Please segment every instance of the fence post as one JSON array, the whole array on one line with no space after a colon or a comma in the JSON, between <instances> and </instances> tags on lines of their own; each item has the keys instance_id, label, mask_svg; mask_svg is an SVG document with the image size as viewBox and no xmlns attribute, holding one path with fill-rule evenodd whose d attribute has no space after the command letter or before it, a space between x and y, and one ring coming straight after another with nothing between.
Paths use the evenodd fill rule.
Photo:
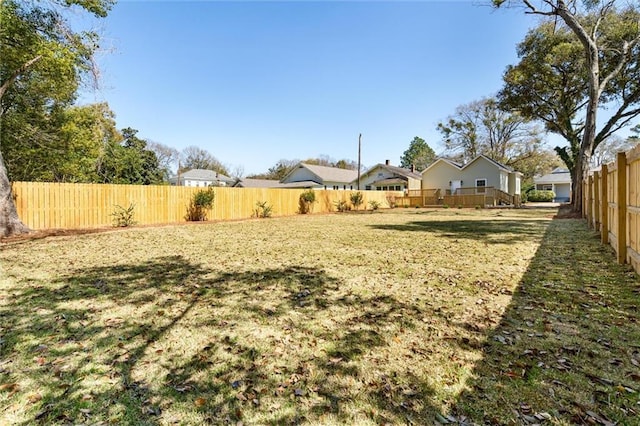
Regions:
<instances>
[{"instance_id":1,"label":"fence post","mask_svg":"<svg viewBox=\"0 0 640 426\"><path fill-rule=\"evenodd\" d=\"M599 231L600 221L600 171L594 171L593 181L592 196L592 202L593 224L594 230Z\"/></svg>"},{"instance_id":2,"label":"fence post","mask_svg":"<svg viewBox=\"0 0 640 426\"><path fill-rule=\"evenodd\" d=\"M587 213L588 209L587 202L588 196L587 198L588 186L588 178L583 177L582 181L578 184L582 185L582 215L583 219L588 217Z\"/></svg>"},{"instance_id":3,"label":"fence post","mask_svg":"<svg viewBox=\"0 0 640 426\"><path fill-rule=\"evenodd\" d=\"M601 240L602 244L608 244L609 241L608 236L608 166L604 163L601 170L600 193L600 207L601 229Z\"/></svg>"},{"instance_id":4,"label":"fence post","mask_svg":"<svg viewBox=\"0 0 640 426\"><path fill-rule=\"evenodd\" d=\"M617 261L621 264L625 263L626 259L627 222L626 214L627 206L626 194L627 184L627 168L626 153L620 151L617 155L617 188L615 188L617 195L617 220L618 224L617 235Z\"/></svg>"},{"instance_id":5,"label":"fence post","mask_svg":"<svg viewBox=\"0 0 640 426\"><path fill-rule=\"evenodd\" d=\"M593 207L592 202L593 180L593 175L589 175L587 179L587 187L585 193L586 214L586 218L588 223L588 226L593 227Z\"/></svg>"}]
</instances>

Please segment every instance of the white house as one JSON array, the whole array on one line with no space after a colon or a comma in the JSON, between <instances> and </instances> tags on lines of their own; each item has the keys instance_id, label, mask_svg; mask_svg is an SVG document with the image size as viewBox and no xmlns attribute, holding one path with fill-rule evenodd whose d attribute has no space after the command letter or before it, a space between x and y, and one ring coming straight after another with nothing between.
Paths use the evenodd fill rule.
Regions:
<instances>
[{"instance_id":1,"label":"white house","mask_svg":"<svg viewBox=\"0 0 640 426\"><path fill-rule=\"evenodd\" d=\"M422 172L422 189L439 189L444 194L455 194L457 189L470 188L477 193L483 193L485 187L491 187L511 195L519 195L521 191L521 180L522 174L484 155L480 155L466 164L460 164L444 158L439 158Z\"/></svg>"},{"instance_id":2,"label":"white house","mask_svg":"<svg viewBox=\"0 0 640 426\"><path fill-rule=\"evenodd\" d=\"M276 180L264 179L244 178L236 181L233 187L248 188L281 188L286 187L285 185L280 183L280 181Z\"/></svg>"},{"instance_id":3,"label":"white house","mask_svg":"<svg viewBox=\"0 0 640 426\"><path fill-rule=\"evenodd\" d=\"M369 190L400 191L413 190L417 190L421 189L421 184L422 176L413 169L406 169L390 165L390 161L386 160L384 164L377 164L369 169L360 176L360 189ZM349 185L354 188L358 188L357 178Z\"/></svg>"},{"instance_id":4,"label":"white house","mask_svg":"<svg viewBox=\"0 0 640 426\"><path fill-rule=\"evenodd\" d=\"M302 162L297 165L280 181L283 187L294 188L331 189L355 189L352 182L357 179L358 170L352 170L307 164Z\"/></svg>"},{"instance_id":5,"label":"white house","mask_svg":"<svg viewBox=\"0 0 640 426\"><path fill-rule=\"evenodd\" d=\"M549 190L554 192L555 194L554 202L569 202L571 197L571 192L572 188L571 183L571 176L569 170L565 168L558 167L549 174L542 176L534 177L534 182L536 190Z\"/></svg>"},{"instance_id":6,"label":"white house","mask_svg":"<svg viewBox=\"0 0 640 426\"><path fill-rule=\"evenodd\" d=\"M201 169L192 169L178 174L177 176L173 177L169 180L171 185L197 187L220 186L233 186L235 180L222 174L211 170Z\"/></svg>"}]
</instances>

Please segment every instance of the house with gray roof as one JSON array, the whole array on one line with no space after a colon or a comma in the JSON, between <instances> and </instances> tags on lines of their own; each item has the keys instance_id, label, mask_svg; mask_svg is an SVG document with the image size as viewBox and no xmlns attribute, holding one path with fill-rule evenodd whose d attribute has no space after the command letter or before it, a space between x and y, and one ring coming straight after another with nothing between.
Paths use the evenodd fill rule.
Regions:
<instances>
[{"instance_id":1,"label":"house with gray roof","mask_svg":"<svg viewBox=\"0 0 640 426\"><path fill-rule=\"evenodd\" d=\"M337 190L354 189L353 185L353 181L357 179L358 171L331 167L314 165L300 162L281 180L282 187L291 188L333 189Z\"/></svg>"},{"instance_id":2,"label":"house with gray roof","mask_svg":"<svg viewBox=\"0 0 640 426\"><path fill-rule=\"evenodd\" d=\"M554 202L569 202L571 195L571 176L569 170L565 168L558 167L550 173L543 176L534 177L534 182L536 190L546 190L553 191L555 195Z\"/></svg>"},{"instance_id":3,"label":"house with gray roof","mask_svg":"<svg viewBox=\"0 0 640 426\"><path fill-rule=\"evenodd\" d=\"M235 179L229 177L214 171L205 169L192 169L180 173L176 176L169 179L171 185L197 187L220 186L233 186Z\"/></svg>"},{"instance_id":4,"label":"house with gray roof","mask_svg":"<svg viewBox=\"0 0 640 426\"><path fill-rule=\"evenodd\" d=\"M384 164L380 163L370 168L360 176L360 189L369 190L395 191L420 190L421 186L422 176L413 169L407 169L391 165L389 160L386 160ZM350 184L355 188L359 187L357 178Z\"/></svg>"}]
</instances>

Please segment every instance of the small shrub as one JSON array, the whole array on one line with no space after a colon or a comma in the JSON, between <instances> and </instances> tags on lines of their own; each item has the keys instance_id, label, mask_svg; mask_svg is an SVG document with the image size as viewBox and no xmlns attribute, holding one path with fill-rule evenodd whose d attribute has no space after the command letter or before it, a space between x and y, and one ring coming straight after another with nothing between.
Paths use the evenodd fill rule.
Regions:
<instances>
[{"instance_id":1,"label":"small shrub","mask_svg":"<svg viewBox=\"0 0 640 426\"><path fill-rule=\"evenodd\" d=\"M256 203L256 207L254 211L254 216L257 218L268 218L272 216L273 210L273 206L267 205L269 204L265 201L263 202L259 201Z\"/></svg>"},{"instance_id":2,"label":"small shrub","mask_svg":"<svg viewBox=\"0 0 640 426\"><path fill-rule=\"evenodd\" d=\"M482 209L482 206L481 205L477 205L476 204L475 209L478 210Z\"/></svg>"},{"instance_id":3,"label":"small shrub","mask_svg":"<svg viewBox=\"0 0 640 426\"><path fill-rule=\"evenodd\" d=\"M350 195L350 199L351 203L355 210L358 210L359 206L363 204L364 199L363 194L360 191L353 193Z\"/></svg>"},{"instance_id":4,"label":"small shrub","mask_svg":"<svg viewBox=\"0 0 640 426\"><path fill-rule=\"evenodd\" d=\"M315 203L316 199L316 194L314 190L308 189L301 194L299 198L299 214L307 214L311 212L313 207L313 203Z\"/></svg>"},{"instance_id":5,"label":"small shrub","mask_svg":"<svg viewBox=\"0 0 640 426\"><path fill-rule=\"evenodd\" d=\"M555 194L553 191L543 190L532 190L527 193L527 200L533 202L551 202L555 198Z\"/></svg>"},{"instance_id":6,"label":"small shrub","mask_svg":"<svg viewBox=\"0 0 640 426\"><path fill-rule=\"evenodd\" d=\"M338 212L342 212L349 211L350 209L350 207L347 202L343 200L339 200L334 202L335 207Z\"/></svg>"},{"instance_id":7,"label":"small shrub","mask_svg":"<svg viewBox=\"0 0 640 426\"><path fill-rule=\"evenodd\" d=\"M134 220L134 212L135 204L131 203L127 209L119 205L116 204L114 212L110 214L113 218L113 227L127 227L135 225L136 223Z\"/></svg>"},{"instance_id":8,"label":"small shrub","mask_svg":"<svg viewBox=\"0 0 640 426\"><path fill-rule=\"evenodd\" d=\"M372 211L375 211L379 209L380 208L380 204L379 202L375 200L372 200L368 203Z\"/></svg>"},{"instance_id":9,"label":"small shrub","mask_svg":"<svg viewBox=\"0 0 640 426\"><path fill-rule=\"evenodd\" d=\"M194 194L187 208L187 213L185 217L187 221L207 221L207 210L212 208L215 198L215 193L212 187L207 189L198 191Z\"/></svg>"},{"instance_id":10,"label":"small shrub","mask_svg":"<svg viewBox=\"0 0 640 426\"><path fill-rule=\"evenodd\" d=\"M444 203L442 207L445 209L448 209L449 207L449 205L445 204Z\"/></svg>"},{"instance_id":11,"label":"small shrub","mask_svg":"<svg viewBox=\"0 0 640 426\"><path fill-rule=\"evenodd\" d=\"M462 209L464 207L462 205L458 205L457 207L458 209Z\"/></svg>"},{"instance_id":12,"label":"small shrub","mask_svg":"<svg viewBox=\"0 0 640 426\"><path fill-rule=\"evenodd\" d=\"M390 208L392 209L396 207L397 206L396 197L396 196L392 194L388 194L387 196L386 194L386 200L389 207Z\"/></svg>"}]
</instances>

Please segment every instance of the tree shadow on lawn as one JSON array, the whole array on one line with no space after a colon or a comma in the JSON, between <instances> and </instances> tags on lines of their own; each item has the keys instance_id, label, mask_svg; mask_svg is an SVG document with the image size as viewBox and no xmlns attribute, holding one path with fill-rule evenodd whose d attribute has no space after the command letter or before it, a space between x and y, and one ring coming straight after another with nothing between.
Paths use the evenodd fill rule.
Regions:
<instances>
[{"instance_id":1,"label":"tree shadow on lawn","mask_svg":"<svg viewBox=\"0 0 640 426\"><path fill-rule=\"evenodd\" d=\"M511 220L461 220L425 221L415 221L404 224L394 224L370 225L375 229L397 231L403 231L433 233L443 238L452 239L470 239L475 241L480 240L490 244L514 244L529 239L538 239L547 222L542 221L517 219Z\"/></svg>"},{"instance_id":2,"label":"tree shadow on lawn","mask_svg":"<svg viewBox=\"0 0 640 426\"><path fill-rule=\"evenodd\" d=\"M393 345L381 329L392 326L410 328L421 308L385 295L352 295L341 291L342 282L321 270L301 267L279 268L246 272L215 274L202 265L189 262L178 255L140 263L87 268L57 279L54 283L26 283L22 291L16 287L0 313L5 332L0 350L4 383L31 382L27 424L76 423L99 421L132 424L158 424L166 422L221 424L249 419L264 424L294 424L321 421L326 414L346 424L354 421L341 406L356 403L363 397L369 401L363 416L378 423L393 422L414 416L425 419L437 411L426 402L433 392L424 380L401 369L355 392L348 383L364 374L358 362L377 348ZM346 319L336 319L335 328L312 326L307 322L333 306L352 312ZM239 326L245 322L265 333L252 340ZM189 334L193 341L176 339L175 334ZM275 340L267 334L279 334Z\"/></svg>"},{"instance_id":3,"label":"tree shadow on lawn","mask_svg":"<svg viewBox=\"0 0 640 426\"><path fill-rule=\"evenodd\" d=\"M468 390L462 393L453 411L460 419L466 416L482 424L528 424L560 421L575 424L637 424L640 417L640 326L638 309L640 290L637 277L627 266L617 265L609 247L602 245L582 220L554 220L549 226L541 243L498 327L491 332L484 347L482 359L474 368L474 379L468 383Z\"/></svg>"}]
</instances>

